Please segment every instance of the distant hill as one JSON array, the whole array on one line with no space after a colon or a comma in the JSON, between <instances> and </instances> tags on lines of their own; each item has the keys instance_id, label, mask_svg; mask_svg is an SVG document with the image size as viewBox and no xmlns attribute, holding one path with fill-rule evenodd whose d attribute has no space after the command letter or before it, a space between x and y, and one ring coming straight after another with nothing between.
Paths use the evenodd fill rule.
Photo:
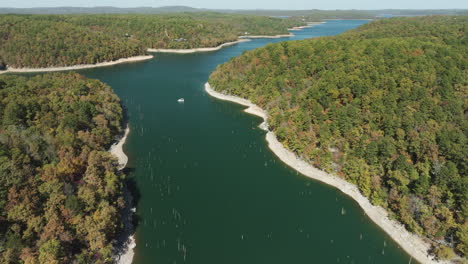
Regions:
<instances>
[{"instance_id":1,"label":"distant hill","mask_svg":"<svg viewBox=\"0 0 468 264\"><path fill-rule=\"evenodd\" d=\"M202 10L184 6L170 6L154 8L150 7L121 8L108 6L101 6L99 7L52 7L30 8L0 8L0 14L135 14L139 13L144 14L154 14L171 13L194 12L198 12Z\"/></svg>"},{"instance_id":2,"label":"distant hill","mask_svg":"<svg viewBox=\"0 0 468 264\"><path fill-rule=\"evenodd\" d=\"M214 10L218 12L258 15L275 16L306 16L323 17L324 19L331 18L345 18L353 16L357 18L364 17L370 18L379 16L383 14L389 14L395 16L408 16L431 15L464 15L468 14L468 9L423 9L419 10L411 9L393 9L371 10L322 10L314 9L312 10Z\"/></svg>"},{"instance_id":3,"label":"distant hill","mask_svg":"<svg viewBox=\"0 0 468 264\"><path fill-rule=\"evenodd\" d=\"M433 10L429 9L414 10L396 9L374 10L276 10L260 9L256 10L216 9L202 9L183 6L147 7L123 8L105 6L100 7L55 7L33 8L0 8L0 14L155 14L211 11L223 13L245 14L250 15L277 16L307 16L324 19L331 18L370 18L377 17L382 15L403 16L430 15L464 15L468 14L468 9L437 9Z\"/></svg>"}]
</instances>

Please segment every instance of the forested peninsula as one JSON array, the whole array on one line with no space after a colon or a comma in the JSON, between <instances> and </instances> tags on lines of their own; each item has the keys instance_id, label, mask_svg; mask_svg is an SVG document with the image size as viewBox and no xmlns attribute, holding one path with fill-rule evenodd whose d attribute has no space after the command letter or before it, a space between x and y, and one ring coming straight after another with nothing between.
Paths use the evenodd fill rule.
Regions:
<instances>
[{"instance_id":1,"label":"forested peninsula","mask_svg":"<svg viewBox=\"0 0 468 264\"><path fill-rule=\"evenodd\" d=\"M247 52L218 67L210 77L209 82L215 91L248 99L267 111L269 127L284 146L312 165L338 176L356 185L364 196L368 197L372 204L384 207L411 232L421 235L431 242L437 258L450 259L456 253L466 258L468 250L468 198L467 158L468 154L467 87L468 41L466 35L468 16L432 16L430 17L396 18L375 21L335 37L325 37L307 40L282 42Z\"/></svg>"},{"instance_id":2,"label":"forested peninsula","mask_svg":"<svg viewBox=\"0 0 468 264\"><path fill-rule=\"evenodd\" d=\"M92 80L75 73L38 75L33 77L27 77L8 75L0 76L0 263L112 263L113 246L112 242L121 228L119 213L125 204L122 194L124 176L118 169L118 161L107 150L116 137L122 130L122 109L119 98L114 94L110 87L96 80Z\"/></svg>"},{"instance_id":3,"label":"forested peninsula","mask_svg":"<svg viewBox=\"0 0 468 264\"><path fill-rule=\"evenodd\" d=\"M266 35L289 34L287 29L299 25L306 25L303 21L247 15L224 14L205 12L207 13L193 13L150 15L129 14L93 15L0 15L0 71L5 70L7 66L13 68L36 68L59 67L107 62L130 57L145 55L148 49L183 49L215 47L227 42L236 41L240 35Z\"/></svg>"}]
</instances>

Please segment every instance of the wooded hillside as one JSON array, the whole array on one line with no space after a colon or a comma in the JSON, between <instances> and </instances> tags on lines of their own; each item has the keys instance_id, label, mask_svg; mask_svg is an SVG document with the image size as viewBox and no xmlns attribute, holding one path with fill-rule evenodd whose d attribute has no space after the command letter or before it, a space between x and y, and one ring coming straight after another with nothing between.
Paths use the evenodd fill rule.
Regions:
<instances>
[{"instance_id":1,"label":"wooded hillside","mask_svg":"<svg viewBox=\"0 0 468 264\"><path fill-rule=\"evenodd\" d=\"M124 14L102 15L0 15L0 71L7 65L14 68L36 68L58 66L69 66L81 64L92 64L145 54L148 48L185 49L203 47L214 47L226 42L237 40L238 36L243 35L247 32L252 35L265 35L288 34L287 29L303 23L277 18L242 15L235 15L212 13L188 13L186 14L148 15L132 15Z\"/></svg>"},{"instance_id":2,"label":"wooded hillside","mask_svg":"<svg viewBox=\"0 0 468 264\"><path fill-rule=\"evenodd\" d=\"M468 253L468 144L467 140L468 86L468 41L466 35L468 16L436 16L432 17L398 18L375 21L338 36L273 44L252 51L219 66L208 82L218 91L249 99L268 111L270 127L285 146L315 166L336 174L358 186L360 190L372 203L386 208L411 231L425 236L435 243L434 251L442 258L451 258L454 250L465 257Z\"/></svg>"},{"instance_id":3,"label":"wooded hillside","mask_svg":"<svg viewBox=\"0 0 468 264\"><path fill-rule=\"evenodd\" d=\"M10 75L0 76L0 263L110 263L113 246L111 242L115 238L120 225L119 211L124 205L122 194L123 174L117 170L117 160L106 151L121 130L122 110L118 97L112 92L111 88L96 80L91 80L75 73L39 75L31 78Z\"/></svg>"}]
</instances>

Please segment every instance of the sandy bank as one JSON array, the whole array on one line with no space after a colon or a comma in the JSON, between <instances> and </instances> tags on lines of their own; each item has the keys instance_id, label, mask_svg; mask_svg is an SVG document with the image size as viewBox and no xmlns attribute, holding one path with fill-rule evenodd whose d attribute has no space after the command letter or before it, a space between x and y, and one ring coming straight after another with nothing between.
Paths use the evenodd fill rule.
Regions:
<instances>
[{"instance_id":1,"label":"sandy bank","mask_svg":"<svg viewBox=\"0 0 468 264\"><path fill-rule=\"evenodd\" d=\"M129 190L125 187L123 192L124 198L126 202L126 206L124 210L123 209L122 219L124 226L122 233L119 236L117 240L118 242L118 249L116 254L114 257L114 262L118 264L131 264L134 256L134 249L136 245L133 233L134 230L132 220L133 216L133 212L132 205L133 207L132 197ZM128 161L128 157L123 150L123 146L125 143L128 135L130 131L128 124L123 136L118 142L111 146L109 152L113 155L118 159L119 166L119 170L122 170L126 165Z\"/></svg>"},{"instance_id":2,"label":"sandy bank","mask_svg":"<svg viewBox=\"0 0 468 264\"><path fill-rule=\"evenodd\" d=\"M322 20L328 21L332 21L347 20L352 20L350 21L355 20L366 20L371 21L375 19L366 18L368 19L363 18L361 19L357 18L355 19L324 19Z\"/></svg>"},{"instance_id":3,"label":"sandy bank","mask_svg":"<svg viewBox=\"0 0 468 264\"><path fill-rule=\"evenodd\" d=\"M203 48L185 49L147 49L148 52L152 52L169 53L174 53L185 54L199 52L206 52L215 51L219 50L224 47L233 45L239 43L249 41L248 39L239 39L239 40L222 44L216 47Z\"/></svg>"},{"instance_id":4,"label":"sandy bank","mask_svg":"<svg viewBox=\"0 0 468 264\"><path fill-rule=\"evenodd\" d=\"M327 22L307 22L307 25L306 26L302 26L294 27L287 30L292 31L296 31L301 30L307 28L313 27L313 26L325 23Z\"/></svg>"},{"instance_id":5,"label":"sandy bank","mask_svg":"<svg viewBox=\"0 0 468 264\"><path fill-rule=\"evenodd\" d=\"M132 264L134 255L134 249L136 246L135 240L133 235L129 237L129 239L127 249L127 251L121 255L117 256L119 257L115 259L115 263L118 264Z\"/></svg>"},{"instance_id":6,"label":"sandy bank","mask_svg":"<svg viewBox=\"0 0 468 264\"><path fill-rule=\"evenodd\" d=\"M291 37L295 35L291 33L289 34L275 35L271 36L267 35L248 35L238 37L241 39L253 39L262 38L273 39L278 38Z\"/></svg>"},{"instance_id":7,"label":"sandy bank","mask_svg":"<svg viewBox=\"0 0 468 264\"><path fill-rule=\"evenodd\" d=\"M125 130L123 137L116 143L111 146L109 152L116 157L117 157L119 164L119 170L122 170L126 165L128 161L128 157L126 155L123 150L123 145L124 145L128 135L130 131L128 124Z\"/></svg>"},{"instance_id":8,"label":"sandy bank","mask_svg":"<svg viewBox=\"0 0 468 264\"><path fill-rule=\"evenodd\" d=\"M122 58L114 61L98 63L96 64L87 64L71 66L59 67L37 68L13 68L9 67L6 71L0 71L0 74L7 73L22 73L45 72L63 71L72 70L77 70L82 69L102 67L111 66L118 64L134 62L142 61L151 59L154 57L151 55L146 55L144 56L138 56L126 58Z\"/></svg>"},{"instance_id":9,"label":"sandy bank","mask_svg":"<svg viewBox=\"0 0 468 264\"><path fill-rule=\"evenodd\" d=\"M322 182L335 187L355 200L365 212L368 217L385 231L393 239L410 255L419 262L431 264L434 263L441 263L434 260L427 254L430 246L420 237L407 231L404 226L388 217L388 214L384 208L372 205L368 199L361 194L356 186L342 179L327 173L316 168L299 158L292 152L286 149L277 139L274 133L268 130L267 119L267 113L262 109L248 100L233 96L220 93L213 90L207 82L205 85L205 91L210 95L221 100L231 101L248 107L245 112L262 117L265 121L259 126L263 129L267 131L266 138L269 148L285 163L302 174L308 177Z\"/></svg>"}]
</instances>

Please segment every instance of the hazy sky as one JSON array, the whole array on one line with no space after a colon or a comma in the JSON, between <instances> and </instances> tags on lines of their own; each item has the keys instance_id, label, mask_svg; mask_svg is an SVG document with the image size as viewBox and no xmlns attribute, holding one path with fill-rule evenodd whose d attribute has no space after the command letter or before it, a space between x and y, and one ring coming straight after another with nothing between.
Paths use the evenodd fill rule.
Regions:
<instances>
[{"instance_id":1,"label":"hazy sky","mask_svg":"<svg viewBox=\"0 0 468 264\"><path fill-rule=\"evenodd\" d=\"M429 9L468 8L468 0L369 0L272 0L177 0L79 0L0 0L0 7L42 7L65 6L81 6L85 7L100 6L134 7L139 6L150 6L157 7L161 6L180 5L203 8L232 9L335 9L383 9L387 8L402 9Z\"/></svg>"}]
</instances>

